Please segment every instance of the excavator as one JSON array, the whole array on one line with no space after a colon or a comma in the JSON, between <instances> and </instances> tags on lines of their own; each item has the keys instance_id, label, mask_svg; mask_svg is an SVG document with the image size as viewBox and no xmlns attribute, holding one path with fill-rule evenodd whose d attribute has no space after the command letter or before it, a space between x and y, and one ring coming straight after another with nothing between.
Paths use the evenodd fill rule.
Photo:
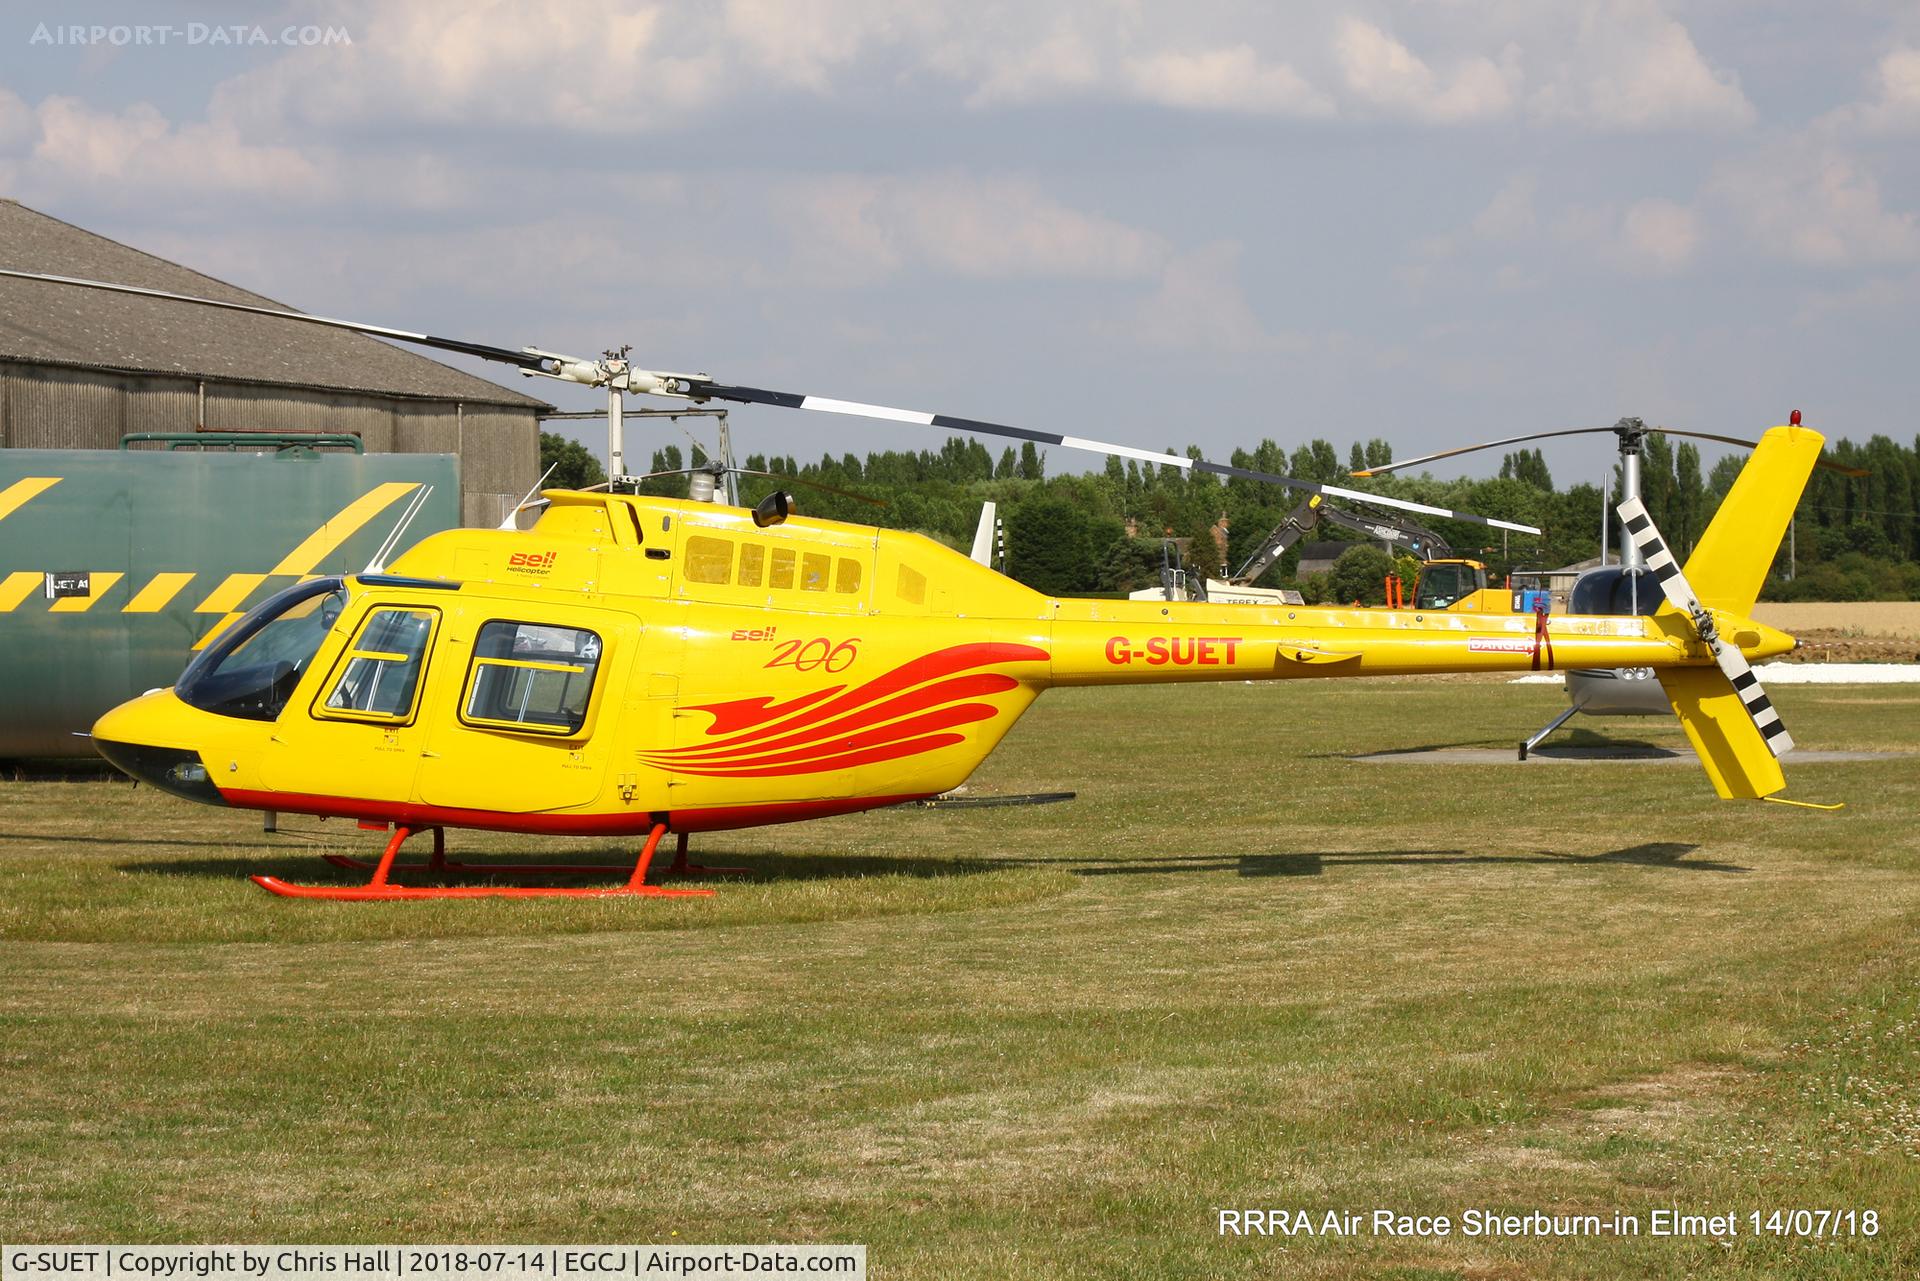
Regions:
<instances>
[{"instance_id":1,"label":"excavator","mask_svg":"<svg viewBox=\"0 0 1920 1281\"><path fill-rule=\"evenodd\" d=\"M1323 494L1309 494L1273 528L1252 555L1227 579L1197 578L1185 572L1171 543L1166 547L1161 586L1132 594L1139 599L1198 599L1221 603L1289 603L1284 591L1253 586L1285 553L1323 523L1354 531L1419 559L1423 564L1410 596L1399 591L1397 577L1388 583L1389 604L1427 611L1498 613L1521 609L1510 589L1488 585L1488 567L1481 561L1451 556L1451 548L1439 534L1408 521L1353 513L1328 505ZM1530 598L1524 607L1529 613L1534 607Z\"/></svg>"}]
</instances>

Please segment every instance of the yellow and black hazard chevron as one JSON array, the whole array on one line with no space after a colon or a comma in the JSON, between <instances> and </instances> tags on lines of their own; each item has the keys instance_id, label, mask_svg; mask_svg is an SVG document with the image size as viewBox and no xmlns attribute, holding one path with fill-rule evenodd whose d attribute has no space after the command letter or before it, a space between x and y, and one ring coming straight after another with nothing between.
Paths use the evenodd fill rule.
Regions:
<instances>
[{"instance_id":1,"label":"yellow and black hazard chevron","mask_svg":"<svg viewBox=\"0 0 1920 1281\"><path fill-rule=\"evenodd\" d=\"M330 455L299 460L243 453L0 450L0 732L0 757L85 754L91 749L80 733L104 709L145 689L170 684L188 660L252 607L302 578L363 569L416 498L423 504L405 532L406 543L459 523L458 460L444 455Z\"/></svg>"}]
</instances>

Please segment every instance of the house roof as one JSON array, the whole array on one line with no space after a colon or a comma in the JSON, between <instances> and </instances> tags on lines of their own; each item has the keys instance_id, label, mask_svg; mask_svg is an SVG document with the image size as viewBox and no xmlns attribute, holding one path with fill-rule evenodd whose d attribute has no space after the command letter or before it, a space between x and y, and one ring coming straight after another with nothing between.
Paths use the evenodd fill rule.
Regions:
<instances>
[{"instance_id":1,"label":"house roof","mask_svg":"<svg viewBox=\"0 0 1920 1281\"><path fill-rule=\"evenodd\" d=\"M538 409L549 408L543 401L376 339L345 331L152 299L0 277L0 359L127 372L148 373ZM0 199L0 267L106 281L259 306L295 309L61 221L9 199Z\"/></svg>"}]
</instances>

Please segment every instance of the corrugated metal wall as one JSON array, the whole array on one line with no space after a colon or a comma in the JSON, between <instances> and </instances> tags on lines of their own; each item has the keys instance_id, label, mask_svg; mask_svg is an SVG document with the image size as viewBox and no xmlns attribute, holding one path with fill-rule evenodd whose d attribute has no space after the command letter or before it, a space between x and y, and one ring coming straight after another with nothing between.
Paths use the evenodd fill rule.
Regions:
<instances>
[{"instance_id":1,"label":"corrugated metal wall","mask_svg":"<svg viewBox=\"0 0 1920 1281\"><path fill-rule=\"evenodd\" d=\"M461 457L463 523L494 526L538 478L538 422L530 410L349 394L300 388L239 385L208 381L205 386L205 426L210 430L357 433L370 453L452 453ZM51 449L113 449L126 432L193 432L199 415L201 391L196 380L184 377L133 375L0 361L0 447Z\"/></svg>"}]
</instances>

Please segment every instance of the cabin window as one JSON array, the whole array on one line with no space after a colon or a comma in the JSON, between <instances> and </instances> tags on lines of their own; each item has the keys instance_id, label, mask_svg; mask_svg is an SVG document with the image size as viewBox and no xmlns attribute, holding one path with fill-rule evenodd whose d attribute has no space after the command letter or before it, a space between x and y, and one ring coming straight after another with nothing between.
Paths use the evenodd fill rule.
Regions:
<instances>
[{"instance_id":1,"label":"cabin window","mask_svg":"<svg viewBox=\"0 0 1920 1281\"><path fill-rule=\"evenodd\" d=\"M739 585L745 587L760 587L763 583L765 555L765 548L757 544L742 544L740 548L738 576L737 580Z\"/></svg>"},{"instance_id":2,"label":"cabin window","mask_svg":"<svg viewBox=\"0 0 1920 1281\"><path fill-rule=\"evenodd\" d=\"M924 575L903 563L899 566L896 585L896 593L902 601L914 605L925 604L927 581Z\"/></svg>"},{"instance_id":3,"label":"cabin window","mask_svg":"<svg viewBox=\"0 0 1920 1281\"><path fill-rule=\"evenodd\" d=\"M805 553L801 559L801 589L810 592L825 592L828 588L831 569L831 556L815 553Z\"/></svg>"},{"instance_id":4,"label":"cabin window","mask_svg":"<svg viewBox=\"0 0 1920 1281\"><path fill-rule=\"evenodd\" d=\"M683 573L688 581L707 584L727 584L732 572L732 545L728 540L692 534L686 541L686 556Z\"/></svg>"},{"instance_id":5,"label":"cabin window","mask_svg":"<svg viewBox=\"0 0 1920 1281\"><path fill-rule=\"evenodd\" d=\"M771 552L768 586L777 589L791 589L794 585L794 574L796 562L796 554L791 548L774 547Z\"/></svg>"},{"instance_id":6,"label":"cabin window","mask_svg":"<svg viewBox=\"0 0 1920 1281\"><path fill-rule=\"evenodd\" d=\"M319 711L322 716L399 724L411 723L417 706L421 675L438 616L437 610L397 608L372 609L341 661L340 674Z\"/></svg>"},{"instance_id":7,"label":"cabin window","mask_svg":"<svg viewBox=\"0 0 1920 1281\"><path fill-rule=\"evenodd\" d=\"M460 718L466 724L544 734L573 735L582 729L603 647L600 636L590 630L513 621L489 621L479 629Z\"/></svg>"},{"instance_id":8,"label":"cabin window","mask_svg":"<svg viewBox=\"0 0 1920 1281\"><path fill-rule=\"evenodd\" d=\"M859 591L861 580L861 567L858 561L843 558L838 560L836 568L835 591L842 594L853 594Z\"/></svg>"}]
</instances>

